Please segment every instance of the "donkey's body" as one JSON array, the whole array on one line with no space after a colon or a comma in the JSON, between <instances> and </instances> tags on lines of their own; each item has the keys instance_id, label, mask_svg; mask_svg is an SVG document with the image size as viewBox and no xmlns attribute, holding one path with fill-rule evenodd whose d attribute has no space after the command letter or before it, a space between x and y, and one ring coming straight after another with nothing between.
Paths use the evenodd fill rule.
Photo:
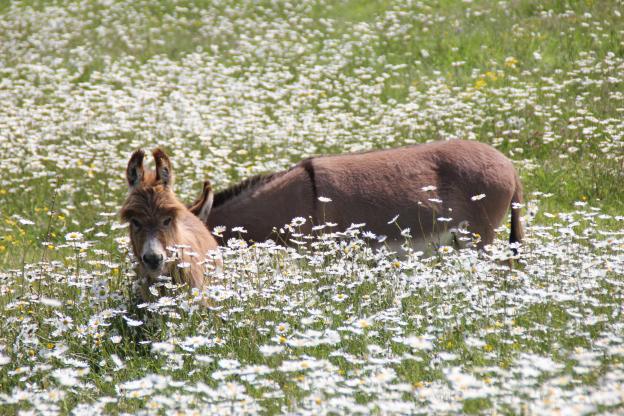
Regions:
<instances>
[{"instance_id":1,"label":"donkey's body","mask_svg":"<svg viewBox=\"0 0 624 416\"><path fill-rule=\"evenodd\" d=\"M466 224L469 231L480 236L479 247L492 242L496 231L511 204L522 202L522 191L518 176L510 160L490 146L472 141L452 140L379 151L312 158L303 161L286 171L252 178L215 195L212 210L199 200L192 211L211 227L222 225L228 227L223 240L239 234L230 232L234 226L243 226L248 232L242 236L248 240L262 241L275 236L274 229L288 223L295 217L304 217L308 220L301 231L308 232L313 224L337 223L336 229L343 229L354 223L366 223L366 229L378 235L386 235L388 243L404 241L399 228L409 228L416 243L450 243L450 229ZM522 228L517 211L512 209L510 242L519 242L522 237ZM330 198L333 202L325 203L318 200L320 196ZM207 190L202 199L212 203ZM387 223L398 214L396 223ZM472 197L485 194L482 199Z\"/></svg>"}]
</instances>

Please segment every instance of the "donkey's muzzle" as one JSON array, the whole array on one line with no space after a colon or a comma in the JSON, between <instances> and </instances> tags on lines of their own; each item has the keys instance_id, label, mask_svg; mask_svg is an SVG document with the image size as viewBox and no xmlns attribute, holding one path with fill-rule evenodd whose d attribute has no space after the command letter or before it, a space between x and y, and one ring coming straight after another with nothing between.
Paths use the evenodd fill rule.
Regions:
<instances>
[{"instance_id":1,"label":"donkey's muzzle","mask_svg":"<svg viewBox=\"0 0 624 416\"><path fill-rule=\"evenodd\" d=\"M151 253L152 254L147 254L143 255L143 261L145 265L154 270L155 270L159 269L163 262L163 257L161 254Z\"/></svg>"}]
</instances>

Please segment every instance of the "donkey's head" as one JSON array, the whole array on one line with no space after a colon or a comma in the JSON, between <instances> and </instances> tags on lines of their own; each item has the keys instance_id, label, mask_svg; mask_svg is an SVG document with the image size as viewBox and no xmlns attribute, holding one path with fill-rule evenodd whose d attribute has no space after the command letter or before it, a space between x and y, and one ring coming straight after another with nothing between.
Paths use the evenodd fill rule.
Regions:
<instances>
[{"instance_id":1,"label":"donkey's head","mask_svg":"<svg viewBox=\"0 0 624 416\"><path fill-rule=\"evenodd\" d=\"M184 246L182 255L178 257L190 266L190 276L181 276L185 281L195 287L201 287L203 282L203 270L200 264L208 251L218 248L216 242L204 224L177 199L173 191L174 174L171 162L166 154L160 149L156 149L153 153L156 167L154 171L147 170L142 166L145 154L141 149L133 153L128 164L126 174L129 187L129 193L121 210L121 219L129 224L130 238L133 251L139 262L139 273L145 277L153 279L160 275L171 275L176 263L168 261L168 247Z\"/></svg>"}]
</instances>

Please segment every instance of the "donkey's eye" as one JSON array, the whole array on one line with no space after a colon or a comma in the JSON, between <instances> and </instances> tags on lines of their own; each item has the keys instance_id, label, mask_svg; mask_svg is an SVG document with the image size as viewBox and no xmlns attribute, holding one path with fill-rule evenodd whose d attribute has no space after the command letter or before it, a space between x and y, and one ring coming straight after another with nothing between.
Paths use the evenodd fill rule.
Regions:
<instances>
[{"instance_id":1,"label":"donkey's eye","mask_svg":"<svg viewBox=\"0 0 624 416\"><path fill-rule=\"evenodd\" d=\"M164 225L167 226L171 223L172 219L171 217L167 217L163 222Z\"/></svg>"},{"instance_id":2,"label":"donkey's eye","mask_svg":"<svg viewBox=\"0 0 624 416\"><path fill-rule=\"evenodd\" d=\"M139 221L133 218L132 220L131 218L131 222L134 228L135 227L136 229L140 229L142 225L141 224Z\"/></svg>"}]
</instances>

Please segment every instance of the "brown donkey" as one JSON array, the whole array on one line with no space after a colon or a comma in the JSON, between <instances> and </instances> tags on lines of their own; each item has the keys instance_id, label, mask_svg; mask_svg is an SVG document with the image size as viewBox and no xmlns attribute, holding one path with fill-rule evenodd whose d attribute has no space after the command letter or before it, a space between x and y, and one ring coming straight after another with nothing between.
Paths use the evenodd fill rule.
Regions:
<instances>
[{"instance_id":1,"label":"brown donkey","mask_svg":"<svg viewBox=\"0 0 624 416\"><path fill-rule=\"evenodd\" d=\"M295 217L303 217L309 220L301 229L308 233L313 225L329 222L337 224L337 229L344 229L353 223L365 223L367 228L393 247L406 240L400 229L410 228L414 248L423 249L442 244L469 245L465 240L474 240L479 248L494 241L495 232L511 205L511 220L510 243L519 243L524 235L519 210L522 199L522 188L516 171L511 161L491 146L474 141L449 140L379 151L309 158L284 171L252 177L230 188L213 195L209 182L205 182L203 194L189 209L210 227L222 225L227 227L223 240L239 235L231 229L239 225L248 231L242 237L251 241L262 241L275 236L275 227L281 227Z\"/></svg>"},{"instance_id":2,"label":"brown donkey","mask_svg":"<svg viewBox=\"0 0 624 416\"><path fill-rule=\"evenodd\" d=\"M173 191L174 178L172 165L166 154L157 148L153 153L156 166L156 171L144 170L143 163L145 153L141 150L134 151L129 161L126 174L129 187L129 193L121 210L122 221L129 223L130 237L132 249L138 261L138 275L148 285L142 285L142 296L148 297L146 289L161 275L168 275L177 283L187 283L192 287L202 289L204 281L204 263L218 263L216 252L218 245L206 226L177 199ZM210 252L215 253L211 260ZM174 255L169 257L168 251Z\"/></svg>"}]
</instances>

